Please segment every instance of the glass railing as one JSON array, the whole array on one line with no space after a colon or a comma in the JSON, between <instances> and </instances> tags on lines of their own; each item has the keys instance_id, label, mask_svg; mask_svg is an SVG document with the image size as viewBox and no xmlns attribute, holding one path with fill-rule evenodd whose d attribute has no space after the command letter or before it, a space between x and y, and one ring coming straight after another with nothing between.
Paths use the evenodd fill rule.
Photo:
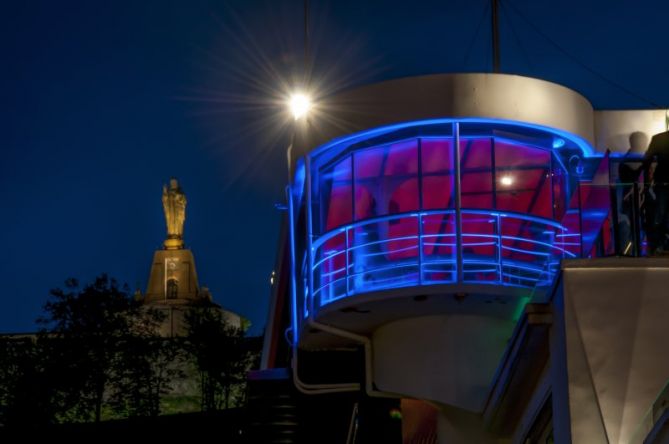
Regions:
<instances>
[{"instance_id":1,"label":"glass railing","mask_svg":"<svg viewBox=\"0 0 669 444\"><path fill-rule=\"evenodd\" d=\"M414 286L458 283L503 285L532 289L538 285L552 282L563 257L577 257L570 249L570 232L557 222L528 215L482 210L462 210L460 236L458 233L454 209L397 214L365 220L326 233L313 243L313 262L312 266L314 306L319 307L342 298L364 293Z\"/></svg>"},{"instance_id":2,"label":"glass railing","mask_svg":"<svg viewBox=\"0 0 669 444\"><path fill-rule=\"evenodd\" d=\"M583 243L581 257L618 256L643 257L667 254L669 247L669 185L645 185L641 183L618 183L609 185L580 184L579 189L579 207L582 238Z\"/></svg>"}]
</instances>

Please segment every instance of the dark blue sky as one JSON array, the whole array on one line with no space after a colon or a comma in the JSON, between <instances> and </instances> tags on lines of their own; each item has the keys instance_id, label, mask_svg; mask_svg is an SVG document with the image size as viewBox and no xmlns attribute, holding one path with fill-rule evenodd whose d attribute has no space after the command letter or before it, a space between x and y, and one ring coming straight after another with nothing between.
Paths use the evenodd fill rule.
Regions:
<instances>
[{"instance_id":1,"label":"dark blue sky","mask_svg":"<svg viewBox=\"0 0 669 444\"><path fill-rule=\"evenodd\" d=\"M266 315L269 275L273 267L279 220L274 203L282 200L285 175L286 126L272 99L281 92L279 79L290 79L302 66L302 1L17 1L4 2L0 9L0 240L4 252L0 273L0 332L32 330L50 289L71 275L87 282L102 271L144 290L154 249L160 247L165 231L160 199L161 187L172 175L179 178L188 196L186 241L195 253L201 285L208 285L219 303L251 319L256 333L262 330ZM664 1L552 1L508 0L500 16L503 71L548 79L582 92L597 108L649 108L647 101L669 106L669 62L665 27L669 4ZM314 78L328 77L328 84L343 87L396 77L437 72L490 71L489 17L476 32L489 0L417 1L311 1ZM584 68L574 58L632 92L626 92ZM564 53L537 33L537 28L564 49Z\"/></svg>"}]
</instances>

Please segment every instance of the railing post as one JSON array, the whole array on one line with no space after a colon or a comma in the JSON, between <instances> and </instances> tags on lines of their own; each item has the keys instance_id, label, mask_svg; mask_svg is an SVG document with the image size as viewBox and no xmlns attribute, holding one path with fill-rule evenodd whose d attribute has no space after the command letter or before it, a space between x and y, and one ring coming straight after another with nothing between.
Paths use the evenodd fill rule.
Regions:
<instances>
[{"instance_id":1,"label":"railing post","mask_svg":"<svg viewBox=\"0 0 669 444\"><path fill-rule=\"evenodd\" d=\"M630 222L630 228L632 232L633 246L633 257L641 257L641 230L639 206L639 191L638 182L634 182L633 185L632 208L632 219Z\"/></svg>"},{"instance_id":2,"label":"railing post","mask_svg":"<svg viewBox=\"0 0 669 444\"><path fill-rule=\"evenodd\" d=\"M497 252L498 258L499 280L501 284L503 282L502 259L502 227L501 225L502 221L502 217L498 212L497 217L497 221L496 225L497 233L497 247L498 245Z\"/></svg>"},{"instance_id":3,"label":"railing post","mask_svg":"<svg viewBox=\"0 0 669 444\"><path fill-rule=\"evenodd\" d=\"M306 189L307 221L307 253L308 275L308 295L309 317L313 320L314 312L313 281L313 247L312 243L313 237L312 214L312 188L311 159L309 155L307 155L305 160L306 178Z\"/></svg>"},{"instance_id":4,"label":"railing post","mask_svg":"<svg viewBox=\"0 0 669 444\"><path fill-rule=\"evenodd\" d=\"M419 282L419 286L423 284L423 227L422 214L420 211L418 214L418 246L419 250L418 259Z\"/></svg>"},{"instance_id":5,"label":"railing post","mask_svg":"<svg viewBox=\"0 0 669 444\"><path fill-rule=\"evenodd\" d=\"M459 122L453 122L454 144L455 172L455 206L456 240L456 282L461 283L463 280L463 266L462 243L462 225L461 202L461 172L460 145Z\"/></svg>"},{"instance_id":6,"label":"railing post","mask_svg":"<svg viewBox=\"0 0 669 444\"><path fill-rule=\"evenodd\" d=\"M290 273L290 286L292 325L292 346L296 346L299 332L298 317L297 291L296 286L296 270L295 239L294 206L291 187L289 184L286 188L286 195L288 206L289 227Z\"/></svg>"},{"instance_id":7,"label":"railing post","mask_svg":"<svg viewBox=\"0 0 669 444\"><path fill-rule=\"evenodd\" d=\"M346 291L346 296L348 297L350 293L349 284L349 229L347 226L345 229L345 269Z\"/></svg>"},{"instance_id":8,"label":"railing post","mask_svg":"<svg viewBox=\"0 0 669 444\"><path fill-rule=\"evenodd\" d=\"M417 138L417 167L418 189L418 203L419 201L418 210L418 249L419 247L418 258L419 285L423 285L423 230L422 211L424 206L423 201L423 177L422 154L422 138Z\"/></svg>"},{"instance_id":9,"label":"railing post","mask_svg":"<svg viewBox=\"0 0 669 444\"><path fill-rule=\"evenodd\" d=\"M579 246L580 258L586 258L587 256L584 251L583 232L583 222L582 218L583 214L583 209L581 195L581 188L582 184L579 180L576 185L577 198L578 202L577 206L578 208L578 215L579 233L578 237L579 241Z\"/></svg>"}]
</instances>

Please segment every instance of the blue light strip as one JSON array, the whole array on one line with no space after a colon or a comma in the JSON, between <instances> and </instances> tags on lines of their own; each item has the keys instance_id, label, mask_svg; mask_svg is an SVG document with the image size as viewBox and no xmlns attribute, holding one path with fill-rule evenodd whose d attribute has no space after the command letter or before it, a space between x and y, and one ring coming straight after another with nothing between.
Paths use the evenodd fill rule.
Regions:
<instances>
[{"instance_id":1,"label":"blue light strip","mask_svg":"<svg viewBox=\"0 0 669 444\"><path fill-rule=\"evenodd\" d=\"M527 254L541 256L545 256L547 257L552 255L550 253L540 252L536 252L527 250L519 249L502 245L502 249L505 250L517 252Z\"/></svg>"},{"instance_id":2,"label":"blue light strip","mask_svg":"<svg viewBox=\"0 0 669 444\"><path fill-rule=\"evenodd\" d=\"M454 247L457 245L454 243L447 243L429 242L423 242L423 245L426 246L441 246L450 247Z\"/></svg>"},{"instance_id":3,"label":"blue light strip","mask_svg":"<svg viewBox=\"0 0 669 444\"><path fill-rule=\"evenodd\" d=\"M292 336L293 345L296 345L298 340L298 329L297 304L297 298L295 256L295 234L293 197L291 191L291 186L286 186L286 197L288 201L289 219L289 225L290 231L289 235L290 247L290 284L291 290L290 292L291 300Z\"/></svg>"},{"instance_id":4,"label":"blue light strip","mask_svg":"<svg viewBox=\"0 0 669 444\"><path fill-rule=\"evenodd\" d=\"M508 239L520 241L524 242L528 242L534 244L541 245L545 246L549 248L556 249L572 257L576 257L574 254L567 251L552 244L540 241L530 240L523 238L512 236L503 236L503 239Z\"/></svg>"},{"instance_id":5,"label":"blue light strip","mask_svg":"<svg viewBox=\"0 0 669 444\"><path fill-rule=\"evenodd\" d=\"M466 123L497 125L506 125L539 131L570 141L580 149L584 157L596 157L600 156L587 141L580 137L563 130L542 125L505 119L477 118L437 118L406 122L389 125L366 130L334 139L312 150L309 157L317 157L329 151L342 151L354 143L358 142L410 128L440 125ZM557 151L563 148L555 148L551 147L550 149ZM443 137L453 137L454 135L448 134Z\"/></svg>"},{"instance_id":6,"label":"blue light strip","mask_svg":"<svg viewBox=\"0 0 669 444\"><path fill-rule=\"evenodd\" d=\"M309 265L308 274L308 299L307 310L305 310L305 317L313 316L314 312L314 294L313 287L314 277L312 263L313 265L313 255L314 251L313 240L312 191L312 177L311 156L307 156L305 160L305 173L306 195L307 225L306 235L307 255L307 264Z\"/></svg>"}]
</instances>

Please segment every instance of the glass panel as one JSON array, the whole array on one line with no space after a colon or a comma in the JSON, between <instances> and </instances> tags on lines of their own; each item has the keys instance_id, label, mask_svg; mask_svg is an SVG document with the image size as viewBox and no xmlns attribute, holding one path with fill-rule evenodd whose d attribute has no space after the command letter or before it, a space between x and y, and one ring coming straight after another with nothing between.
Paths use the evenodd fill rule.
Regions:
<instances>
[{"instance_id":1,"label":"glass panel","mask_svg":"<svg viewBox=\"0 0 669 444\"><path fill-rule=\"evenodd\" d=\"M581 257L581 231L580 220L581 216L579 196L579 192L573 193L561 222L560 222L565 231L557 235L556 245L563 249L571 257Z\"/></svg>"},{"instance_id":2,"label":"glass panel","mask_svg":"<svg viewBox=\"0 0 669 444\"><path fill-rule=\"evenodd\" d=\"M500 220L502 243L502 276L505 283L532 287L543 281L552 282L554 270L563 253L554 247L556 237L559 232L555 227L539 221L511 216L501 216Z\"/></svg>"},{"instance_id":3,"label":"glass panel","mask_svg":"<svg viewBox=\"0 0 669 444\"><path fill-rule=\"evenodd\" d=\"M551 155L549 151L514 142L496 139L494 147L495 152L496 194L496 209L534 215L547 218L552 218L550 167Z\"/></svg>"},{"instance_id":4,"label":"glass panel","mask_svg":"<svg viewBox=\"0 0 669 444\"><path fill-rule=\"evenodd\" d=\"M453 211L446 214L422 215L423 231L422 243L423 247L422 269L423 275L423 283L447 283L456 281L456 245L455 216Z\"/></svg>"},{"instance_id":5,"label":"glass panel","mask_svg":"<svg viewBox=\"0 0 669 444\"><path fill-rule=\"evenodd\" d=\"M377 216L418 210L418 195L417 168L418 164L417 153L417 140L408 140L385 146L363 150L354 154L355 194L355 220L362 220Z\"/></svg>"},{"instance_id":6,"label":"glass panel","mask_svg":"<svg viewBox=\"0 0 669 444\"><path fill-rule=\"evenodd\" d=\"M489 209L493 208L492 180L492 161L491 138L462 138L460 142L461 170L461 198L462 208L483 209Z\"/></svg>"},{"instance_id":7,"label":"glass panel","mask_svg":"<svg viewBox=\"0 0 669 444\"><path fill-rule=\"evenodd\" d=\"M454 188L453 143L452 139L421 139L422 199L422 209L442 209L454 207L454 200L453 196Z\"/></svg>"},{"instance_id":8,"label":"glass panel","mask_svg":"<svg viewBox=\"0 0 669 444\"><path fill-rule=\"evenodd\" d=\"M499 239L496 228L497 221L495 217L485 214L475 214L463 212L462 217L462 237L463 280L470 282L488 282L499 281L500 273L498 251Z\"/></svg>"},{"instance_id":9,"label":"glass panel","mask_svg":"<svg viewBox=\"0 0 669 444\"><path fill-rule=\"evenodd\" d=\"M320 223L314 220L314 226L318 233L323 233L351 222L353 207L352 203L351 162L351 157L349 156L336 164L320 172L319 182L320 208L320 212L314 211L314 217L319 217Z\"/></svg>"},{"instance_id":10,"label":"glass panel","mask_svg":"<svg viewBox=\"0 0 669 444\"><path fill-rule=\"evenodd\" d=\"M608 154L600 160L591 184L582 184L579 186L581 209L581 225L580 225L582 248L582 254L586 257L595 257L599 255L597 242L602 234L602 227L605 220L609 217L611 210L611 192L609 188L609 169Z\"/></svg>"},{"instance_id":11,"label":"glass panel","mask_svg":"<svg viewBox=\"0 0 669 444\"><path fill-rule=\"evenodd\" d=\"M644 195L644 176L642 168L642 159L640 155L628 153L624 158L610 158L610 182L615 187L612 196L614 203L612 212L614 216L613 221L615 227L616 251L618 255L632 256L640 254L642 250L639 240L644 238L641 223L645 208L640 203L645 202Z\"/></svg>"},{"instance_id":12,"label":"glass panel","mask_svg":"<svg viewBox=\"0 0 669 444\"><path fill-rule=\"evenodd\" d=\"M418 216L407 216L367 222L359 225L349 231L349 241L352 241L349 248L349 263L351 264L349 278L349 292L358 293L418 283Z\"/></svg>"},{"instance_id":13,"label":"glass panel","mask_svg":"<svg viewBox=\"0 0 669 444\"><path fill-rule=\"evenodd\" d=\"M336 299L346 294L346 246L347 242L346 237L346 232L341 232L336 234L328 239L314 250L314 294L318 306Z\"/></svg>"},{"instance_id":14,"label":"glass panel","mask_svg":"<svg viewBox=\"0 0 669 444\"><path fill-rule=\"evenodd\" d=\"M551 174L552 178L552 190L553 212L553 219L557 221L562 220L565 214L569 192L567 188L568 184L567 176L567 172L563 167L558 157L552 152L552 170Z\"/></svg>"}]
</instances>

